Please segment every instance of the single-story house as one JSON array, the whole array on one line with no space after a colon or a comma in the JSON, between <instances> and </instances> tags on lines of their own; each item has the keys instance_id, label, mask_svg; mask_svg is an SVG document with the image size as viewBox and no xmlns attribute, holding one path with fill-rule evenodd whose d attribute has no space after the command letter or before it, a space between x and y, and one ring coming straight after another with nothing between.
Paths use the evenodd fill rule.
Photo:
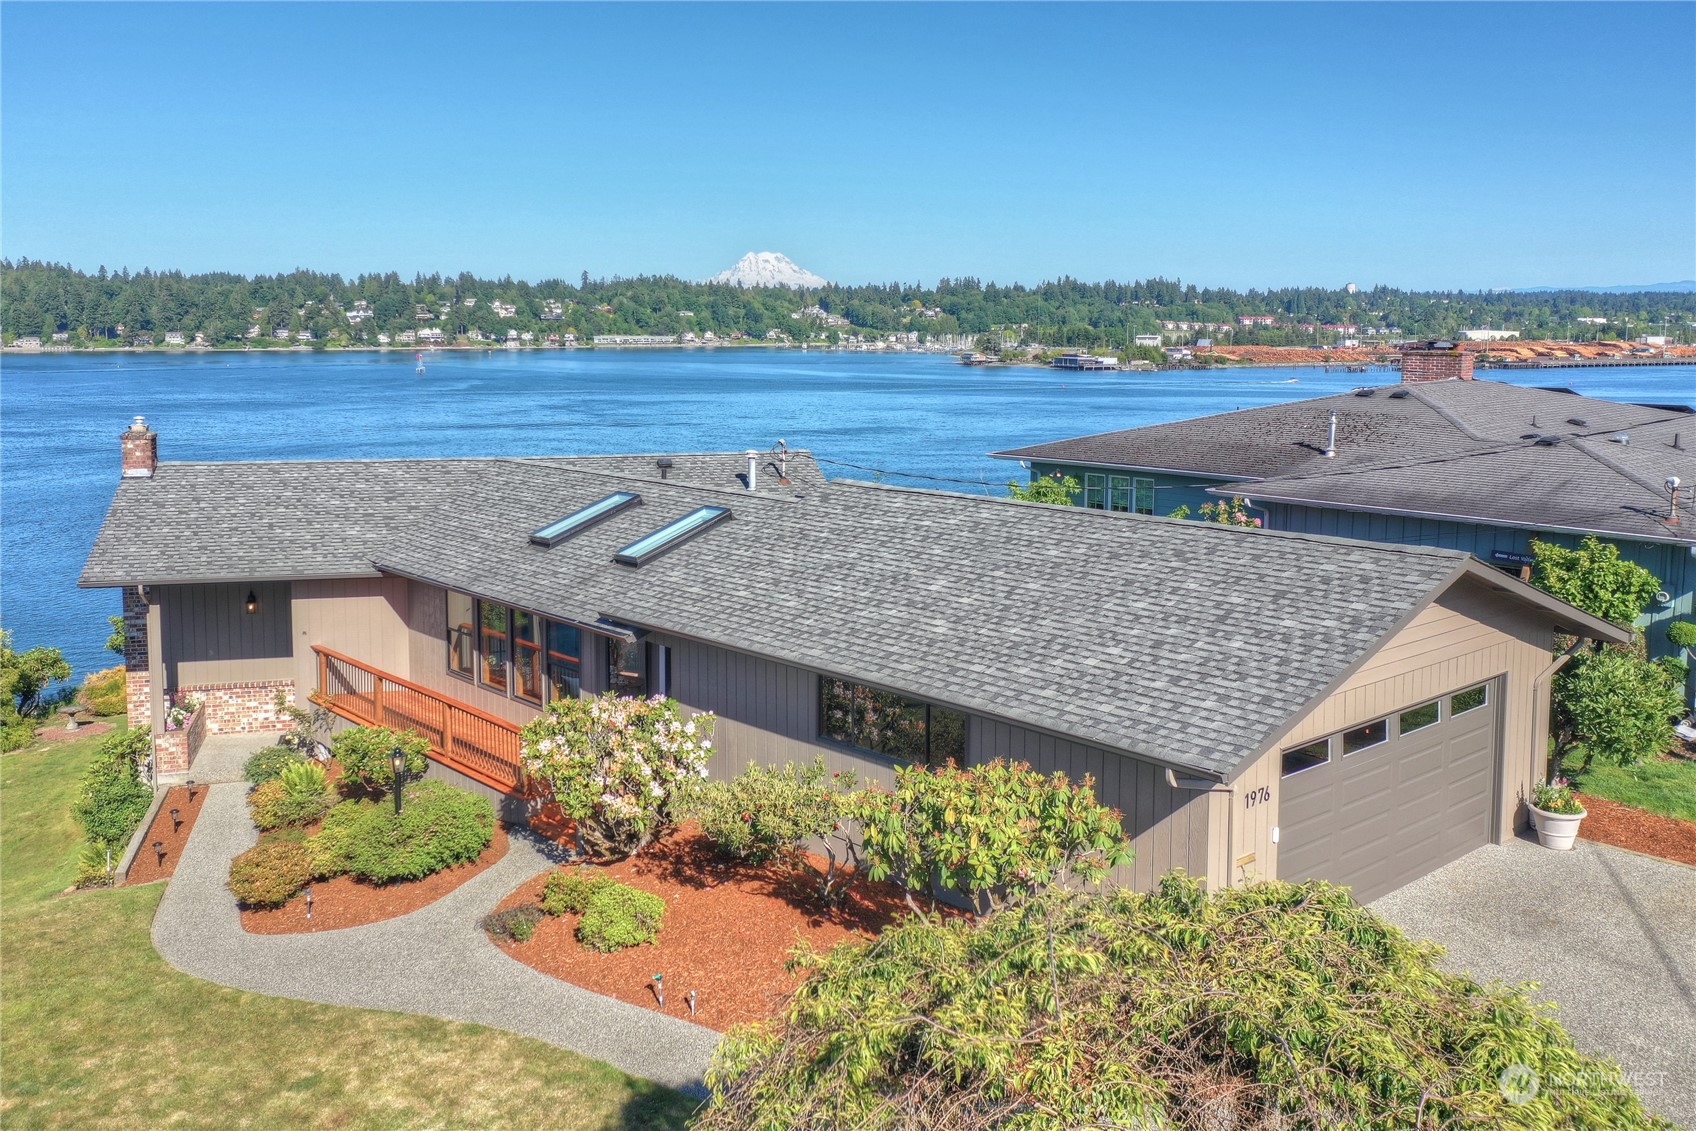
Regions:
<instances>
[{"instance_id":1,"label":"single-story house","mask_svg":"<svg viewBox=\"0 0 1696 1131\"><path fill-rule=\"evenodd\" d=\"M191 774L196 732L275 729L274 695L319 701L345 720L418 729L432 743L432 773L500 796L510 816L523 816L518 728L554 696L661 693L719 717L711 774L822 755L831 768L887 784L897 766L1010 758L1093 781L1100 798L1119 809L1137 856L1115 879L1142 888L1177 867L1220 887L1254 877L1330 877L1368 900L1525 824L1524 800L1543 769L1554 634L1623 641L1625 633L1461 553L825 479L807 452L249 462L158 462L157 435L140 420L121 435L123 476L80 583L122 590L131 718L154 729L159 773ZM187 694L204 704L189 730L160 734L169 696Z\"/></svg>"},{"instance_id":2,"label":"single-story house","mask_svg":"<svg viewBox=\"0 0 1696 1131\"><path fill-rule=\"evenodd\" d=\"M1581 396L1565 389L1527 388L1491 380L1410 381L1306 400L1008 449L992 455L1029 464L1031 476L1071 475L1081 483L1081 506L1161 515L1234 496L1247 498L1268 529L1458 549L1500 568L1519 573L1528 562L1532 538L1571 547L1590 534L1619 546L1622 556L1651 570L1663 587L1643 623L1652 656L1673 653L1663 631L1666 622L1692 616L1696 583L1696 414L1678 404L1628 404Z\"/></svg>"}]
</instances>

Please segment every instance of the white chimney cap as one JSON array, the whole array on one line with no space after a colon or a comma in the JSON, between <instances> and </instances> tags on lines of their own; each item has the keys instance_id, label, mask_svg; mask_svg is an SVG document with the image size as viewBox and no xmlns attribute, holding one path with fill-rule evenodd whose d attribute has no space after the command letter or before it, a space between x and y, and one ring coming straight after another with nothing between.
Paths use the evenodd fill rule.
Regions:
<instances>
[{"instance_id":1,"label":"white chimney cap","mask_svg":"<svg viewBox=\"0 0 1696 1131\"><path fill-rule=\"evenodd\" d=\"M133 432L144 432L148 430L143 415L135 415L129 430Z\"/></svg>"}]
</instances>

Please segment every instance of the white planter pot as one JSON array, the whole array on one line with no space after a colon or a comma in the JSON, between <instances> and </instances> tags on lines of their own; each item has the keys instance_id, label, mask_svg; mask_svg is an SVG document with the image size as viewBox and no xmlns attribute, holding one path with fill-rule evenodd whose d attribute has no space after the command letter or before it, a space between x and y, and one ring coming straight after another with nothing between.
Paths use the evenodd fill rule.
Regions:
<instances>
[{"instance_id":1,"label":"white planter pot","mask_svg":"<svg viewBox=\"0 0 1696 1131\"><path fill-rule=\"evenodd\" d=\"M1584 809L1575 814L1560 814L1544 811L1533 805L1528 805L1534 821L1540 843L1545 847L1555 850L1570 850L1577 835L1581 821L1588 815Z\"/></svg>"}]
</instances>

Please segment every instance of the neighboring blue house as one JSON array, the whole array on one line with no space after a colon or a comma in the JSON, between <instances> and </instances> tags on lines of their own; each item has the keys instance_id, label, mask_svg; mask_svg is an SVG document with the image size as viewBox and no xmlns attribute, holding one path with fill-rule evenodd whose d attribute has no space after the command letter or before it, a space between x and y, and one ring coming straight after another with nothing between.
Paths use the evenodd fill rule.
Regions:
<instances>
[{"instance_id":1,"label":"neighboring blue house","mask_svg":"<svg viewBox=\"0 0 1696 1131\"><path fill-rule=\"evenodd\" d=\"M1246 497L1270 529L1460 549L1516 574L1528 560L1532 538L1570 546L1589 533L1619 545L1623 557L1643 565L1661 580L1663 599L1652 602L1645 626L1652 656L1670 653L1663 626L1673 618L1691 618L1696 577L1696 416L1688 406L1626 404L1584 397L1567 390L1528 388L1484 380L1447 380L1362 388L1351 393L1034 445L991 454L1028 465L1031 476L1074 475L1082 487L1079 505L1162 515L1234 495Z\"/></svg>"}]
</instances>

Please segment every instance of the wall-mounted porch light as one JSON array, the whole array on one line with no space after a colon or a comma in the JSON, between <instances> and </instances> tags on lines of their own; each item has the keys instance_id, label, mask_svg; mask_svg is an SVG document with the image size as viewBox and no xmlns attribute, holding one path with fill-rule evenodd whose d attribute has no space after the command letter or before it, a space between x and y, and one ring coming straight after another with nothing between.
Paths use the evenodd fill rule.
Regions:
<instances>
[{"instance_id":1,"label":"wall-mounted porch light","mask_svg":"<svg viewBox=\"0 0 1696 1131\"><path fill-rule=\"evenodd\" d=\"M259 604L255 590L250 590L246 598L244 606L245 612L249 615L256 614L259 608Z\"/></svg>"}]
</instances>

